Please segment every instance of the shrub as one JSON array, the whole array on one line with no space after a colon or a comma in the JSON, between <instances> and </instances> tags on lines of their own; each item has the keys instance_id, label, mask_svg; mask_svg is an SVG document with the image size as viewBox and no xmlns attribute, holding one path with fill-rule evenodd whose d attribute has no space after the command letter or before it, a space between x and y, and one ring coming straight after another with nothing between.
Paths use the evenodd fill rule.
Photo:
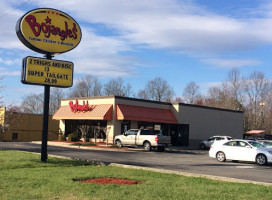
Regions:
<instances>
[{"instance_id":1,"label":"shrub","mask_svg":"<svg viewBox=\"0 0 272 200\"><path fill-rule=\"evenodd\" d=\"M59 141L66 141L66 137L63 135L59 135Z\"/></svg>"},{"instance_id":2,"label":"shrub","mask_svg":"<svg viewBox=\"0 0 272 200\"><path fill-rule=\"evenodd\" d=\"M75 142L80 140L81 139L81 135L80 134L75 132L76 133L72 133L68 135L68 141L70 141Z\"/></svg>"}]
</instances>

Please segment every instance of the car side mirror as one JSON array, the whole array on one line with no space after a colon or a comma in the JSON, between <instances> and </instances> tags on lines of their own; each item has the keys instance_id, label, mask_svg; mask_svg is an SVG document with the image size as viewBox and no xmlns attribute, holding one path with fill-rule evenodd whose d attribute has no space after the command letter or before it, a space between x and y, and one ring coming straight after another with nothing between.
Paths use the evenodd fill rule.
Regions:
<instances>
[{"instance_id":1,"label":"car side mirror","mask_svg":"<svg viewBox=\"0 0 272 200\"><path fill-rule=\"evenodd\" d=\"M127 133L123 133L124 136L127 136Z\"/></svg>"}]
</instances>

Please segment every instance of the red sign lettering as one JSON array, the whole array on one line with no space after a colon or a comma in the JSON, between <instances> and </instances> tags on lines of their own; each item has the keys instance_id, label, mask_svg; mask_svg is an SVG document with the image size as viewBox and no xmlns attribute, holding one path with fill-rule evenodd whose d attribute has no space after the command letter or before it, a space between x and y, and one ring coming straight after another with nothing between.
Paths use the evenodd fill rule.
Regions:
<instances>
[{"instance_id":1,"label":"red sign lettering","mask_svg":"<svg viewBox=\"0 0 272 200\"><path fill-rule=\"evenodd\" d=\"M47 16L46 20L45 18L45 24L43 21L41 24L37 22L35 16L31 15L28 15L25 19L29 25L34 35L37 37L39 36L41 32L43 32L45 37L48 38L49 38L51 34L54 35L59 35L61 40L65 40L67 37L75 39L77 39L77 30L76 25L77 24L73 23L73 28L71 29L69 29L68 24L65 20L64 24L65 22L65 30L62 30L58 27L53 26L55 25L51 25L51 19Z\"/></svg>"},{"instance_id":2,"label":"red sign lettering","mask_svg":"<svg viewBox=\"0 0 272 200\"><path fill-rule=\"evenodd\" d=\"M86 105L84 100L83 102L83 105L79 105L77 99L75 104L74 105L72 100L71 102L70 100L69 105L72 112L85 112L90 111L94 109L94 106L89 106L88 101L87 101Z\"/></svg>"}]
</instances>

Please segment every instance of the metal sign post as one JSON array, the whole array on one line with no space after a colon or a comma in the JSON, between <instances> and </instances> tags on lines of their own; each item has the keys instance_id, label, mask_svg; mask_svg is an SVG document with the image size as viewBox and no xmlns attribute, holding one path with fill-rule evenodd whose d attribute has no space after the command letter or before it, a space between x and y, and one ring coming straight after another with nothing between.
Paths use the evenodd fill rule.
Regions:
<instances>
[{"instance_id":1,"label":"metal sign post","mask_svg":"<svg viewBox=\"0 0 272 200\"><path fill-rule=\"evenodd\" d=\"M47 148L48 130L48 126L49 110L50 92L50 86L46 85L44 87L44 99L43 116L43 121L42 138L41 155L41 160L42 162L46 162L48 157L47 154ZM52 55L48 53L47 52L46 58L51 60L52 59Z\"/></svg>"}]
</instances>

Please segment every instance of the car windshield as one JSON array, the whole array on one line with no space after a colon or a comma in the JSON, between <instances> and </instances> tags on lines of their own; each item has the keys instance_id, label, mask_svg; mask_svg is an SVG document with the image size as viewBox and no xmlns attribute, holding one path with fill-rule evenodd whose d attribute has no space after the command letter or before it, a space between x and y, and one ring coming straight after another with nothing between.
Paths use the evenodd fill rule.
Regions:
<instances>
[{"instance_id":1,"label":"car windshield","mask_svg":"<svg viewBox=\"0 0 272 200\"><path fill-rule=\"evenodd\" d=\"M253 141L249 141L248 143L249 143L253 146L258 148L259 147L265 147L265 146L257 142Z\"/></svg>"}]
</instances>

